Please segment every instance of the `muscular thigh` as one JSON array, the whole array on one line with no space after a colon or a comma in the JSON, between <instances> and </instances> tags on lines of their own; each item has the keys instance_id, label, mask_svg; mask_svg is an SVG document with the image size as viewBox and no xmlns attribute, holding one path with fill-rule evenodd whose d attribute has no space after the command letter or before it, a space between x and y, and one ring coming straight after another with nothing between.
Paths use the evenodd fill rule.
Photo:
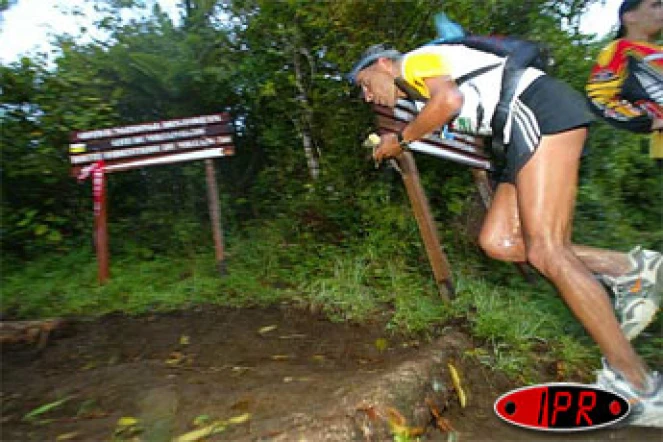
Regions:
<instances>
[{"instance_id":1,"label":"muscular thigh","mask_svg":"<svg viewBox=\"0 0 663 442\"><path fill-rule=\"evenodd\" d=\"M577 188L579 163L587 131L585 127L556 134L543 136L536 152L520 171L516 179L517 198L520 218L522 223L524 237L526 242L534 238L550 240L559 243L568 243L570 240Z\"/></svg>"}]
</instances>

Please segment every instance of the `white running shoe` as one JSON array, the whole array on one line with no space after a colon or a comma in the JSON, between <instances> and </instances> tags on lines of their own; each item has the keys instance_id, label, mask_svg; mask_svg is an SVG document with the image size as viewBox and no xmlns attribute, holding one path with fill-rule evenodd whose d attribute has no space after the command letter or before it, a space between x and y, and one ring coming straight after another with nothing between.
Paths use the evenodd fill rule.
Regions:
<instances>
[{"instance_id":1,"label":"white running shoe","mask_svg":"<svg viewBox=\"0 0 663 442\"><path fill-rule=\"evenodd\" d=\"M628 339L632 340L638 335L653 321L660 306L663 292L663 255L658 252L643 249L636 247L627 254L634 269L619 277L613 277L606 275L601 275L603 280L610 286L615 295L615 309L620 320L622 330Z\"/></svg>"},{"instance_id":2,"label":"white running shoe","mask_svg":"<svg viewBox=\"0 0 663 442\"><path fill-rule=\"evenodd\" d=\"M638 392L625 380L623 376L611 368L603 357L602 362L603 366L602 370L597 371L597 381L595 385L603 389L617 393L626 399L631 404L631 410L629 415L625 420L625 425L648 427L663 428L663 376L657 372L653 372L648 376L647 385L647 393Z\"/></svg>"}]
</instances>

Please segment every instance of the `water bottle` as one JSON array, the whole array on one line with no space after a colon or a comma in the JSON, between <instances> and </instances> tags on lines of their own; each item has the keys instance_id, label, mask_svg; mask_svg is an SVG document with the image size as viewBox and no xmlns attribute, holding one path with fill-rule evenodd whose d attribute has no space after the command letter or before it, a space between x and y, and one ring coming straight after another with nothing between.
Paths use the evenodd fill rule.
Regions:
<instances>
[{"instance_id":1,"label":"water bottle","mask_svg":"<svg viewBox=\"0 0 663 442\"><path fill-rule=\"evenodd\" d=\"M447 42L457 40L462 38L465 36L465 32L459 24L449 19L445 13L439 12L434 17L434 24L440 41Z\"/></svg>"}]
</instances>

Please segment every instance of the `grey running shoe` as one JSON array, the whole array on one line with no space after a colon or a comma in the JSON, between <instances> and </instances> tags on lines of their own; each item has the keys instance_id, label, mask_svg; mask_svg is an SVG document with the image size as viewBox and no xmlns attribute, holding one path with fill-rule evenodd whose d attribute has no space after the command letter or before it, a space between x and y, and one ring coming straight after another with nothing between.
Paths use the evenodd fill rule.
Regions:
<instances>
[{"instance_id":1,"label":"grey running shoe","mask_svg":"<svg viewBox=\"0 0 663 442\"><path fill-rule=\"evenodd\" d=\"M632 340L653 321L661 303L663 288L663 255L658 252L643 249L636 247L627 254L634 269L620 277L611 277L607 275L602 275L603 280L611 287L615 295L615 309L620 320L622 330L628 339Z\"/></svg>"},{"instance_id":2,"label":"grey running shoe","mask_svg":"<svg viewBox=\"0 0 663 442\"><path fill-rule=\"evenodd\" d=\"M604 359L602 359L603 369L597 372L597 381L595 385L603 389L614 392L620 395L630 403L631 409L629 416L625 420L625 424L635 426L663 428L663 376L657 372L653 372L648 376L647 385L647 393L638 392L625 380L623 376L611 368Z\"/></svg>"}]
</instances>

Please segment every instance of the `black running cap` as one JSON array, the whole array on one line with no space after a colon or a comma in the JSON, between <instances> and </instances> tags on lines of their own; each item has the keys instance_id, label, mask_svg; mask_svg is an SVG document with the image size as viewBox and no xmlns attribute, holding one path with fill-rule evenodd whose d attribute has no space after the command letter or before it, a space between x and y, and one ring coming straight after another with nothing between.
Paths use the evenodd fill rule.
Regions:
<instances>
[{"instance_id":1,"label":"black running cap","mask_svg":"<svg viewBox=\"0 0 663 442\"><path fill-rule=\"evenodd\" d=\"M375 62L380 58L398 59L402 56L401 52L385 44L377 44L370 47L364 51L359 60L353 67L351 71L347 76L348 80L355 84L358 73Z\"/></svg>"}]
</instances>

